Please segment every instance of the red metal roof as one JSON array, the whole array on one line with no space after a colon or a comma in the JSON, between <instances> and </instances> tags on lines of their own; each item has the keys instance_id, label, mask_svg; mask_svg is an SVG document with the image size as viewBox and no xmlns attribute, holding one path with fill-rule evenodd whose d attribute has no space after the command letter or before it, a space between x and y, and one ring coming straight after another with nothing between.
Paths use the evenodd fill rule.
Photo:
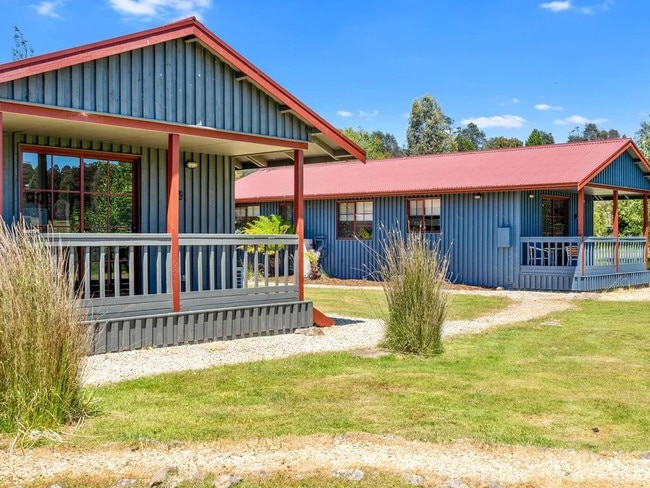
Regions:
<instances>
[{"instance_id":1,"label":"red metal roof","mask_svg":"<svg viewBox=\"0 0 650 488\"><path fill-rule=\"evenodd\" d=\"M365 164L355 161L336 163L305 165L304 194L306 199L352 197L360 195L389 195L507 190L543 188L570 188L577 189L585 185L600 171L625 151L632 151L650 173L650 167L630 138L610 140L537 146L510 149L490 150L409 157L369 161ZM292 168L270 168L259 170L237 181L235 187L236 202L287 200L293 199L293 177Z\"/></svg>"},{"instance_id":2,"label":"red metal roof","mask_svg":"<svg viewBox=\"0 0 650 488\"><path fill-rule=\"evenodd\" d=\"M0 65L0 83L14 80L70 66L177 39L196 38L206 47L235 69L249 77L251 81L277 100L294 111L296 115L331 139L354 157L365 162L365 151L255 66L194 18L190 17L182 20L155 28L131 34L47 54L32 57Z\"/></svg>"}]
</instances>

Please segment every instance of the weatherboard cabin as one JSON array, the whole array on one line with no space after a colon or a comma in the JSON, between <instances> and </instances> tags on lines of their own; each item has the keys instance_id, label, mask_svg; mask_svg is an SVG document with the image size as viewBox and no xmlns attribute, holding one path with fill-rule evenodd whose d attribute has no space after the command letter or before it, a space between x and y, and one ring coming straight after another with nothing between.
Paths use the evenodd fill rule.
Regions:
<instances>
[{"instance_id":1,"label":"weatherboard cabin","mask_svg":"<svg viewBox=\"0 0 650 488\"><path fill-rule=\"evenodd\" d=\"M584 291L650 283L648 267L648 196L650 192L650 165L630 139L610 140L377 160L363 164L354 161L306 166L305 174L305 234L321 252L322 268L333 277L369 279L381 249L382 229L398 229L402 232L423 232L439 242L450 261L450 279L463 284L511 289ZM255 215L275 213L291 218L291 171L285 168L260 169L236 182L236 212L242 224ZM625 238L619 235L618 204L623 199L640 199L643 203L643 235ZM612 233L606 237L594 237L594 201L613 200Z\"/></svg>"},{"instance_id":2,"label":"weatherboard cabin","mask_svg":"<svg viewBox=\"0 0 650 488\"><path fill-rule=\"evenodd\" d=\"M41 233L49 244L65 252L69 278L79 292L93 329L92 353L97 353L285 332L312 325L312 304L303 298L303 281L288 279L294 262L298 272L302 265L302 187L304 162L336 158L365 159L365 152L192 17L168 25L104 41L0 65L0 214L6 223L23 219L30 228ZM234 233L234 170L250 166L283 165L289 166L297 233L289 236L248 236ZM263 279L248 280L245 271L251 262L265 271ZM268 252L277 246L280 250L272 261ZM255 253L242 252L252 246Z\"/></svg>"}]
</instances>

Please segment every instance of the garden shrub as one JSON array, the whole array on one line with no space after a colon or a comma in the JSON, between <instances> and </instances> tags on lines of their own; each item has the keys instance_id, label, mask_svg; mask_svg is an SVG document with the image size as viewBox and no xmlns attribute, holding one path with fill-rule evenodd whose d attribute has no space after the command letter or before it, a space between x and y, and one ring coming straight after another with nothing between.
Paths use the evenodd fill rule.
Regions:
<instances>
[{"instance_id":1,"label":"garden shrub","mask_svg":"<svg viewBox=\"0 0 650 488\"><path fill-rule=\"evenodd\" d=\"M88 349L87 326L81 324L85 317L79 301L71 299L74 294L66 272L66 260L64 254L47 246L40 234L26 229L24 224L8 226L0 221L0 431L9 432L25 430L52 429L85 416L89 407L89 401L82 388L83 366Z\"/></svg>"},{"instance_id":2,"label":"garden shrub","mask_svg":"<svg viewBox=\"0 0 650 488\"><path fill-rule=\"evenodd\" d=\"M430 242L424 234L412 231L405 239L399 231L387 231L382 243L383 256L378 260L378 268L387 302L387 311L384 318L385 331L384 346L395 352L428 356L442 352L442 330L448 307L448 297L444 288L448 267L448 258L441 253L439 244Z\"/></svg>"}]
</instances>

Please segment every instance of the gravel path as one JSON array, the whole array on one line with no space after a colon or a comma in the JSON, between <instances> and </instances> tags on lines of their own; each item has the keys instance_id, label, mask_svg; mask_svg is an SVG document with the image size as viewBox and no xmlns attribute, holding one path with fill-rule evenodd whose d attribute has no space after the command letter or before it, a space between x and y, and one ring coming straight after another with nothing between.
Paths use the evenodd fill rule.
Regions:
<instances>
[{"instance_id":1,"label":"gravel path","mask_svg":"<svg viewBox=\"0 0 650 488\"><path fill-rule=\"evenodd\" d=\"M236 474L241 476L278 471L299 475L349 468L386 470L420 479L434 486L457 487L514 486L547 487L650 487L650 455L604 454L513 446L492 446L460 441L444 444L435 444L407 441L398 437L352 434L341 436L320 435L245 442L146 444L137 448L103 448L96 451L67 449L63 447L33 449L10 454L0 451L0 482L18 483L39 478L55 480L62 476L96 476L103 473L124 478L148 479L161 468L172 466L178 469L177 478L187 478L197 473ZM205 368L217 365L276 358L311 352L375 348L383 331L379 321L338 317L336 327L322 329L323 335L294 334L93 356L87 361L86 383L95 385L164 372ZM461 291L457 293L501 294L513 299L512 304L498 313L472 320L447 322L445 336L481 332L491 327L539 318L553 312L569 309L579 299L622 300L650 300L650 288L600 294L569 294L526 292Z\"/></svg>"}]
</instances>

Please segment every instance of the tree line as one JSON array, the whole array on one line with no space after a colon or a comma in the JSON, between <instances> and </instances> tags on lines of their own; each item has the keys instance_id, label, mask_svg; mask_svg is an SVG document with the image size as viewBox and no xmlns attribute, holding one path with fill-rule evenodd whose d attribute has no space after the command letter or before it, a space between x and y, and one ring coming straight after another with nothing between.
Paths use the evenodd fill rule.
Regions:
<instances>
[{"instance_id":1,"label":"tree line","mask_svg":"<svg viewBox=\"0 0 650 488\"><path fill-rule=\"evenodd\" d=\"M367 158L372 159L379 159L417 155L445 153L541 145L555 143L553 134L534 128L525 142L515 137L498 136L490 138L475 124L471 122L464 127L455 126L453 120L445 114L436 99L426 94L414 100L409 117L406 146L400 146L394 135L377 130L372 132L359 128L343 128L343 133L366 150ZM600 130L595 123L586 123L583 128L577 127L569 134L568 142L600 140L624 137L616 129Z\"/></svg>"}]
</instances>

